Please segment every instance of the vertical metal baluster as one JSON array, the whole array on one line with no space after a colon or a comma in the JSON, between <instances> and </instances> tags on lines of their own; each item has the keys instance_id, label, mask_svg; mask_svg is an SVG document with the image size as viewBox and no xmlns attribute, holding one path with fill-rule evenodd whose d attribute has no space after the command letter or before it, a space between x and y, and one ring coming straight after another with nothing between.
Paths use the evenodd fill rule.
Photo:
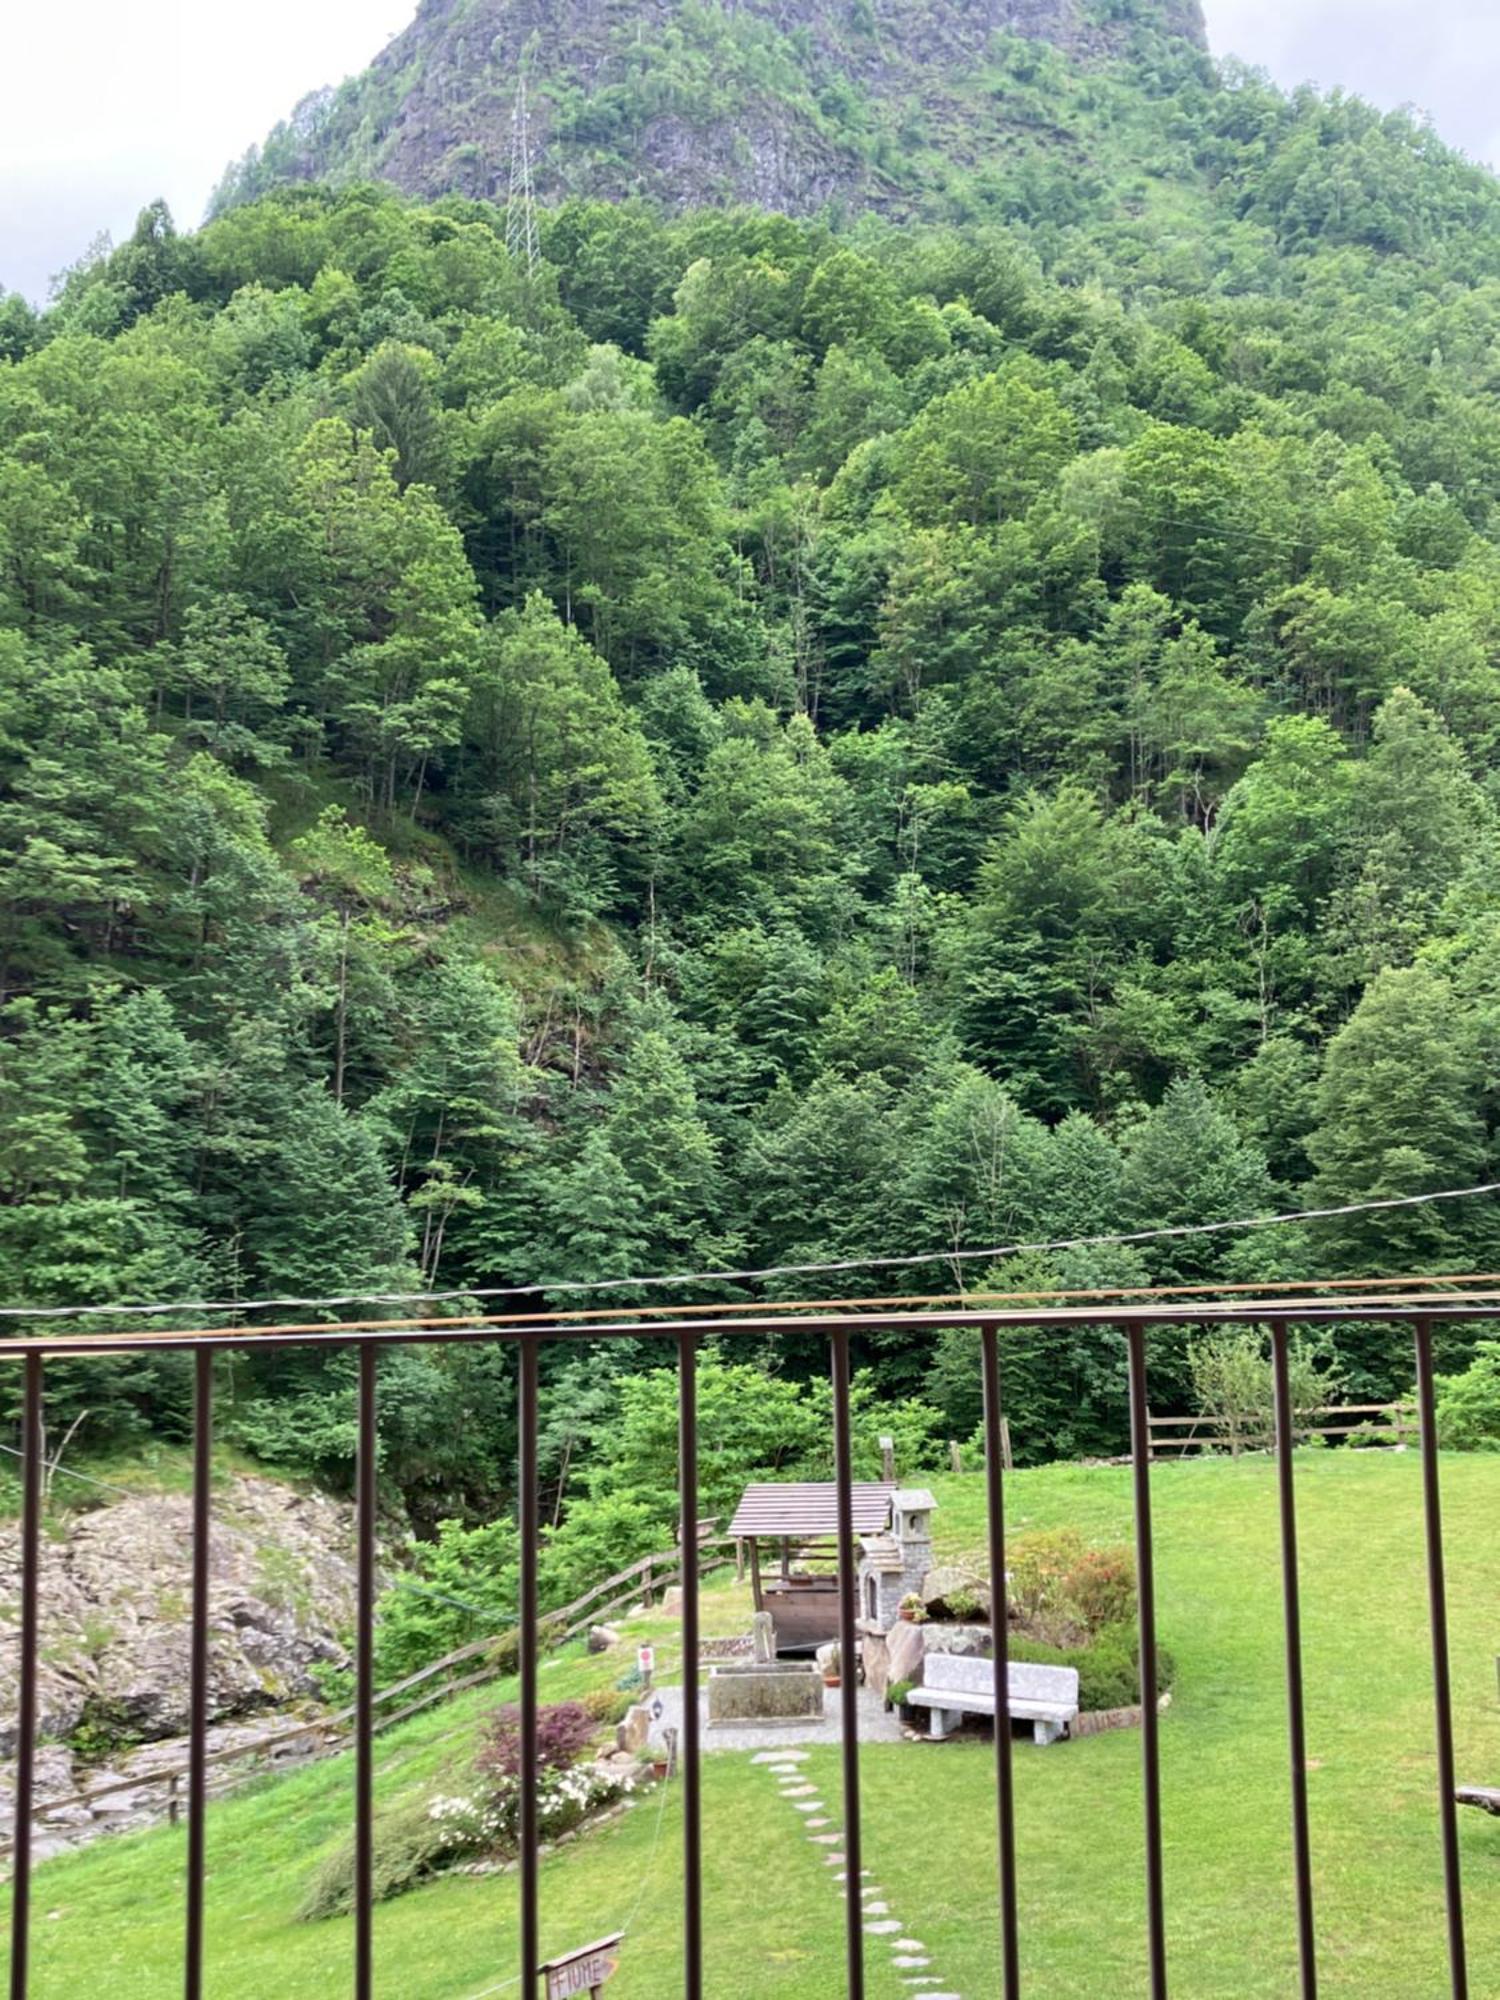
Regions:
<instances>
[{"instance_id":1,"label":"vertical metal baluster","mask_svg":"<svg viewBox=\"0 0 1500 2000\"><path fill-rule=\"evenodd\" d=\"M190 1730L188 1790L185 1973L186 2000L200 2000L203 1978L205 1847L206 1826L210 1552L213 1398L213 1351L204 1345L195 1351L192 1520L192 1589L190 1643Z\"/></svg>"},{"instance_id":2,"label":"vertical metal baluster","mask_svg":"<svg viewBox=\"0 0 1500 2000\"><path fill-rule=\"evenodd\" d=\"M356 1728L354 1909L355 1919L355 2000L373 2000L373 1791L374 1623L377 1466L376 1345L365 1341L358 1349L357 1564L356 1661Z\"/></svg>"},{"instance_id":3,"label":"vertical metal baluster","mask_svg":"<svg viewBox=\"0 0 1500 2000\"><path fill-rule=\"evenodd\" d=\"M841 1701L848 2000L864 2000L862 1885L862 1846L859 1792L859 1719L857 1673L857 1610L853 1514L849 1336L844 1331L831 1334L836 1496L837 1506Z\"/></svg>"},{"instance_id":4,"label":"vertical metal baluster","mask_svg":"<svg viewBox=\"0 0 1500 2000\"><path fill-rule=\"evenodd\" d=\"M1307 1764L1298 1547L1294 1479L1295 1424L1288 1365L1288 1328L1277 1322L1271 1332L1277 1454L1293 1838L1301 1993L1304 2000L1315 2000L1318 1988L1307 1778Z\"/></svg>"},{"instance_id":5,"label":"vertical metal baluster","mask_svg":"<svg viewBox=\"0 0 1500 2000\"><path fill-rule=\"evenodd\" d=\"M1004 2000L1017 2000L1020 1990L1012 1745L1008 1684L1008 1596L1006 1576L1003 1477L1002 1409L997 1331L986 1325L981 1336L995 1714L999 1876Z\"/></svg>"},{"instance_id":6,"label":"vertical metal baluster","mask_svg":"<svg viewBox=\"0 0 1500 2000\"><path fill-rule=\"evenodd\" d=\"M537 1558L541 1531L538 1465L539 1349L535 1337L523 1337L520 1343L519 1448L518 1466L520 1555L519 1593L520 1865L521 2000L534 2000L540 1963L538 1765L537 1725L539 1660L538 1581Z\"/></svg>"},{"instance_id":7,"label":"vertical metal baluster","mask_svg":"<svg viewBox=\"0 0 1500 2000\"><path fill-rule=\"evenodd\" d=\"M1451 1990L1455 2000L1467 2000L1469 1989L1455 1790L1456 1780L1452 1720L1451 1681L1432 1352L1432 1322L1423 1319L1416 1324L1415 1341L1424 1503L1425 1536L1434 1684L1439 1801Z\"/></svg>"},{"instance_id":8,"label":"vertical metal baluster","mask_svg":"<svg viewBox=\"0 0 1500 2000\"><path fill-rule=\"evenodd\" d=\"M679 1335L679 1486L681 1513L681 1564L683 1673L682 1762L684 1822L684 1990L687 2000L703 2000L703 1957L699 1676L699 1581L696 1337L690 1334Z\"/></svg>"},{"instance_id":9,"label":"vertical metal baluster","mask_svg":"<svg viewBox=\"0 0 1500 2000\"><path fill-rule=\"evenodd\" d=\"M1157 1687L1154 1552L1152 1532L1150 1478L1151 1450L1147 1401L1145 1327L1133 1323L1125 1329L1128 1347L1139 1630L1139 1658L1143 1729L1142 1740L1149 1966L1151 2000L1165 2000L1167 1989Z\"/></svg>"},{"instance_id":10,"label":"vertical metal baluster","mask_svg":"<svg viewBox=\"0 0 1500 2000\"><path fill-rule=\"evenodd\" d=\"M11 1956L10 1988L12 2000L26 2000L29 1969L29 1925L36 1735L40 1525L43 1493L43 1386L41 1357L34 1352L25 1357L22 1435L23 1463L23 1500L21 1530L21 1614L19 1638L18 1713L12 1867Z\"/></svg>"}]
</instances>

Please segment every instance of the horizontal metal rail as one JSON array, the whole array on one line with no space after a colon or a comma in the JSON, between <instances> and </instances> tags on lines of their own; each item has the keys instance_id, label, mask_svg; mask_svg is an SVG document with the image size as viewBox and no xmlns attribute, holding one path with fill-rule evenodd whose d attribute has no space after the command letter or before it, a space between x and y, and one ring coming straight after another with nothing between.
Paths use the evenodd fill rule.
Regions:
<instances>
[{"instance_id":1,"label":"horizontal metal rail","mask_svg":"<svg viewBox=\"0 0 1500 2000\"><path fill-rule=\"evenodd\" d=\"M675 1340L685 1333L711 1336L851 1333L968 1330L978 1334L984 1326L1061 1330L1077 1326L1338 1324L1352 1319L1432 1323L1500 1320L1500 1289L1480 1292L1418 1291L1393 1295L1376 1291L1335 1299L1320 1293L1215 1298L1190 1302L1158 1301L1137 1305L972 1307L960 1305L899 1312L813 1309L782 1316L773 1308L694 1307L671 1319L650 1320L642 1313L621 1312L607 1321L588 1321L571 1314L540 1315L521 1320L507 1314L457 1319L414 1318L290 1328L227 1328L0 1338L0 1360L36 1353L46 1358L78 1358L106 1353L259 1347L348 1347L362 1343L412 1345L503 1341L519 1345L531 1334L546 1341L662 1338Z\"/></svg>"},{"instance_id":2,"label":"horizontal metal rail","mask_svg":"<svg viewBox=\"0 0 1500 2000\"><path fill-rule=\"evenodd\" d=\"M25 2000L28 1988L35 1770L46 1364L71 1358L169 1348L195 1352L191 1733L183 1968L187 2000L199 2000L210 1939L205 1923L207 1707L213 1355L253 1345L355 1350L358 1360L357 1508L359 1605L356 1629L353 1988L358 2000L375 1991L377 1952L373 1875L373 1735L381 1702L423 1683L421 1674L382 1692L373 1685L380 1352L393 1345L484 1342L517 1348L519 1367L517 1509L521 1546L515 1660L520 1680L519 1994L535 2000L541 1965L537 1730L540 1652L569 1617L598 1615L609 1584L674 1575L683 1589L685 1716L680 1742L683 1795L683 1994L702 2000L705 1949L700 1730L697 1725L698 1585L708 1545L691 1546L697 1521L697 1355L701 1338L809 1336L825 1340L832 1380L839 1632L846 1662L857 1655L851 1404L853 1343L873 1333L971 1332L984 1417L989 1568L1001 1603L1006 1563L1003 1373L1004 1335L1024 1330L1063 1340L1076 1327L1114 1327L1128 1367L1138 1598L1145 1874L1142 1956L1153 2000L1168 1993L1168 1934L1157 1676L1159 1596L1152 1512L1152 1423L1146 1399L1152 1331L1164 1325L1262 1325L1273 1331L1269 1370L1274 1398L1292 1803L1291 1850L1300 1995L1313 2000L1317 1979L1313 1857L1307 1810L1307 1753L1293 1448L1297 1434L1287 1380L1287 1330L1296 1324L1378 1320L1408 1326L1414 1338L1437 1755L1437 1778L1450 1988L1454 2000L1468 1996L1432 1351L1434 1326L1500 1319L1500 1290L1453 1292L1437 1281L1405 1281L1397 1293L1366 1280L1334 1300L1325 1288L1188 1302L1158 1295L1145 1303L920 1310L705 1308L676 1313L486 1317L265 1330L231 1329L0 1340L0 1363L10 1357L23 1370L21 1568L17 1666L18 1712L10 1972L10 2000ZM550 1616L540 1608L537 1558L543 1530L538 1455L542 1348L575 1341L666 1340L677 1349L680 1540L671 1555L647 1557ZM1024 1881L1019 1879L1002 1629L996 1632L996 1783L1001 1987L1007 2000L1019 2000ZM846 1669L841 1682L847 1994L861 2000L865 1989L857 1676ZM485 1639L439 1663L446 1669L496 1643ZM414 1713L447 1687L408 1705Z\"/></svg>"}]
</instances>

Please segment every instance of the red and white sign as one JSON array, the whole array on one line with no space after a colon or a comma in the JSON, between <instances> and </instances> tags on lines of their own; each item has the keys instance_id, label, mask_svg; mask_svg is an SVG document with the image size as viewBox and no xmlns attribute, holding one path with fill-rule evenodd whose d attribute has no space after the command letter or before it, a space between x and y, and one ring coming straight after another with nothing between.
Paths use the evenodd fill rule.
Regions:
<instances>
[{"instance_id":1,"label":"red and white sign","mask_svg":"<svg viewBox=\"0 0 1500 2000\"><path fill-rule=\"evenodd\" d=\"M653 1673L655 1664L654 1647L650 1645L643 1645L638 1648L638 1670L644 1678L649 1680Z\"/></svg>"}]
</instances>

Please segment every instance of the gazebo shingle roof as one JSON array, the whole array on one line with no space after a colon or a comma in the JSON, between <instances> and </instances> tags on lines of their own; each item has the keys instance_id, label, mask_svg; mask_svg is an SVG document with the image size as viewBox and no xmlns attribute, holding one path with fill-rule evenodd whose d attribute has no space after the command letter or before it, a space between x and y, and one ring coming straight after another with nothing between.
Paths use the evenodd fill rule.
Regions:
<instances>
[{"instance_id":1,"label":"gazebo shingle roof","mask_svg":"<svg viewBox=\"0 0 1500 2000\"><path fill-rule=\"evenodd\" d=\"M748 1486L728 1530L732 1538L800 1538L838 1535L837 1489L833 1482L801 1484L765 1483ZM883 1533L890 1527L892 1497L897 1488L886 1483L856 1483L853 1487L853 1530L856 1536Z\"/></svg>"}]
</instances>

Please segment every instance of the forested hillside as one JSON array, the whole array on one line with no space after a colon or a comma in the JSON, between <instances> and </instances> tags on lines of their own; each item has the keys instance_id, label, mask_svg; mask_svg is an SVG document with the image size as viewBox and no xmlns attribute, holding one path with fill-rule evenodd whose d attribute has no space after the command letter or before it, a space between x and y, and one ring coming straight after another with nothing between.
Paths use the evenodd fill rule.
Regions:
<instances>
[{"instance_id":1,"label":"forested hillside","mask_svg":"<svg viewBox=\"0 0 1500 2000\"><path fill-rule=\"evenodd\" d=\"M1181 100L1179 144L1204 166L1178 223L1106 224L1039 189L1009 222L832 228L743 210L678 216L575 200L544 214L536 274L507 257L503 212L457 195L424 207L372 186L278 191L183 237L151 210L129 243L75 271L46 315L0 307L0 1297L39 1304L537 1283L1046 1240L1470 1184L1490 1176L1500 1111L1500 515L1500 203L1494 183L1407 122L1238 78ZM1293 1231L1026 1257L988 1276L1009 1287L1492 1267L1493 1207L1471 1203ZM508 1360L475 1350L394 1360L383 1392L392 1477L449 1505L506 1490ZM232 1433L272 1459L338 1472L353 1442L340 1364L266 1355L237 1367ZM1109 1341L1013 1364L1014 1426L1031 1456L1118 1442L1118 1355ZM167 1359L85 1371L69 1393L99 1437L180 1422L187 1380ZM961 1435L975 1413L967 1358L916 1343L867 1353L885 1395L921 1395ZM1352 1390L1399 1391L1406 1358L1376 1329L1345 1354ZM1180 1356L1162 1348L1158 1397L1181 1392ZM838 1274L839 1292L889 1289L881 1274ZM937 1256L900 1283L955 1284Z\"/></svg>"}]
</instances>

